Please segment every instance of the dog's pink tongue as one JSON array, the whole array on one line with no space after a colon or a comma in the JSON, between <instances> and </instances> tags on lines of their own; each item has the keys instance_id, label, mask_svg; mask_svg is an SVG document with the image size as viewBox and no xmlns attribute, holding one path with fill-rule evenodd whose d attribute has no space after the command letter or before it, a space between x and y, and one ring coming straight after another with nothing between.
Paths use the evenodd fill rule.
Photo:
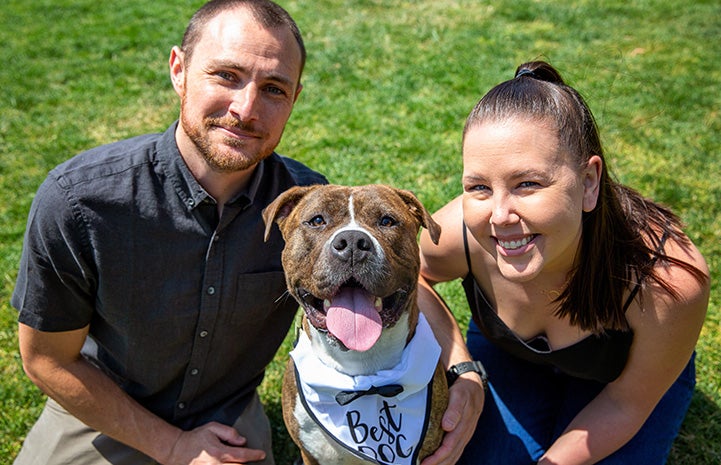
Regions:
<instances>
[{"instance_id":1,"label":"dog's pink tongue","mask_svg":"<svg viewBox=\"0 0 721 465\"><path fill-rule=\"evenodd\" d=\"M380 336L382 328L382 322L379 314L374 305L375 297L362 289L356 288L343 289L331 302L327 310L326 324L329 331L342 342L349 349L359 351L365 351L374 345Z\"/></svg>"}]
</instances>

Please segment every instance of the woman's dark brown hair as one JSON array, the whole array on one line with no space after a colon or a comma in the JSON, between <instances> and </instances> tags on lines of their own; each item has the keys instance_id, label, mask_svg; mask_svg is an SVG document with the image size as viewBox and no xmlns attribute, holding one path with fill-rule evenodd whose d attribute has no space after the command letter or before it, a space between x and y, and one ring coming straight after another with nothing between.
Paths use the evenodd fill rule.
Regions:
<instances>
[{"instance_id":1,"label":"woman's dark brown hair","mask_svg":"<svg viewBox=\"0 0 721 465\"><path fill-rule=\"evenodd\" d=\"M560 303L557 317L569 317L571 324L600 334L606 329L627 329L628 325L625 317L624 296L638 284L657 283L673 297L679 298L672 283L664 281L653 267L659 260L682 267L702 283L709 277L690 264L664 255L663 244L668 238L682 244L691 244L683 232L680 219L668 209L642 196L637 192L616 182L609 176L596 123L589 108L579 93L565 83L555 68L545 62L535 61L519 65L513 79L504 82L491 89L476 105L468 117L463 133L464 137L470 129L486 122L497 122L512 118L522 118L552 124L556 129L559 142L576 159L579 169L585 166L591 156L598 155L603 161L598 202L593 211L583 213L582 236L575 267L570 273L567 285L556 301Z\"/></svg>"}]
</instances>

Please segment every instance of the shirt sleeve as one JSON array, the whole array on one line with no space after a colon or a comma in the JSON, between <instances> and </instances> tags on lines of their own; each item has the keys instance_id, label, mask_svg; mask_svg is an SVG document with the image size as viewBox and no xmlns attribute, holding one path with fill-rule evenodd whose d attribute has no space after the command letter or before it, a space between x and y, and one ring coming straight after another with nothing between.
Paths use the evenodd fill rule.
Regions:
<instances>
[{"instance_id":1,"label":"shirt sleeve","mask_svg":"<svg viewBox=\"0 0 721 465\"><path fill-rule=\"evenodd\" d=\"M89 324L93 313L97 283L96 272L90 260L92 255L87 236L87 229L77 202L72 195L72 190L51 172L36 194L30 209L16 284L11 302L19 312L19 322L42 331L67 331L81 328Z\"/></svg>"}]
</instances>

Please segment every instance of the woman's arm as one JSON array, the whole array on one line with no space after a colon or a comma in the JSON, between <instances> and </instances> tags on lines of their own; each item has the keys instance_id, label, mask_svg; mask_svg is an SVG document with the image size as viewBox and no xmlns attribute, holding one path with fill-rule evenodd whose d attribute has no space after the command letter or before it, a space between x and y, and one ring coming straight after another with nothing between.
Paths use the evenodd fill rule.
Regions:
<instances>
[{"instance_id":1,"label":"woman's arm","mask_svg":"<svg viewBox=\"0 0 721 465\"><path fill-rule=\"evenodd\" d=\"M455 464L475 431L476 424L483 408L485 396L483 384L479 375L473 372L461 374L449 389L449 403L443 417L441 426L446 433L439 449L432 455L424 460L422 465ZM458 363L473 360L466 346L465 341L453 315L422 275L419 280L419 306L428 320L442 349L441 360L446 370Z\"/></svg>"},{"instance_id":2,"label":"woman's arm","mask_svg":"<svg viewBox=\"0 0 721 465\"><path fill-rule=\"evenodd\" d=\"M705 316L708 303L710 286L708 282L700 283L687 272L677 266L658 264L657 268L662 278L676 287L680 298L675 300L657 285L649 285L644 292L641 300L637 299L627 312L627 319L634 332L634 340L627 365L619 378L605 387L598 396L579 413L561 436L549 449L538 464L570 465L594 463L618 450L638 432L669 387L673 384L689 361L697 341ZM667 253L694 265L708 275L708 270L702 257L694 247L669 243L666 247Z\"/></svg>"},{"instance_id":3,"label":"woman's arm","mask_svg":"<svg viewBox=\"0 0 721 465\"><path fill-rule=\"evenodd\" d=\"M432 218L441 226L441 233L437 245L433 243L427 231L423 230L420 236L421 273L431 285L440 282L445 282L464 277L468 272L465 257L463 241L463 225L462 197L458 196L435 213Z\"/></svg>"},{"instance_id":4,"label":"woman's arm","mask_svg":"<svg viewBox=\"0 0 721 465\"><path fill-rule=\"evenodd\" d=\"M442 231L438 246L432 242L427 232L421 234L421 275L419 279L419 307L428 320L442 349L441 360L446 369L458 363L472 360L460 329L452 313L432 287L437 281L449 281L465 274L462 269L454 271L456 258L457 243L460 238L462 223L459 198L435 213L434 218L441 226ZM442 426L446 433L439 449L431 456L424 460L422 465L453 464L457 461L474 432L484 401L483 387L479 374L471 372L462 375L450 386L448 407L442 419ZM463 260L460 267L465 268Z\"/></svg>"}]
</instances>

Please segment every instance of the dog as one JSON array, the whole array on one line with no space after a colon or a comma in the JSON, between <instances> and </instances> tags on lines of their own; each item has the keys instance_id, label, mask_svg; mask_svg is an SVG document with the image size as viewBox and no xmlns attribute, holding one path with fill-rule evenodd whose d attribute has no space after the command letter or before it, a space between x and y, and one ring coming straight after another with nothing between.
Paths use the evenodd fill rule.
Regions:
<instances>
[{"instance_id":1,"label":"dog","mask_svg":"<svg viewBox=\"0 0 721 465\"><path fill-rule=\"evenodd\" d=\"M292 188L284 192L263 211L266 240L274 223L278 224L285 242L282 258L289 292L299 303L303 310L297 343L291 354L283 379L282 400L284 422L306 465L416 464L439 448L443 435L440 423L448 401L448 387L443 368L439 361L440 349L426 320L417 307L417 281L420 267L417 235L421 225L428 230L433 241L438 242L440 227L411 192L382 185L356 186L316 185Z\"/></svg>"}]
</instances>

